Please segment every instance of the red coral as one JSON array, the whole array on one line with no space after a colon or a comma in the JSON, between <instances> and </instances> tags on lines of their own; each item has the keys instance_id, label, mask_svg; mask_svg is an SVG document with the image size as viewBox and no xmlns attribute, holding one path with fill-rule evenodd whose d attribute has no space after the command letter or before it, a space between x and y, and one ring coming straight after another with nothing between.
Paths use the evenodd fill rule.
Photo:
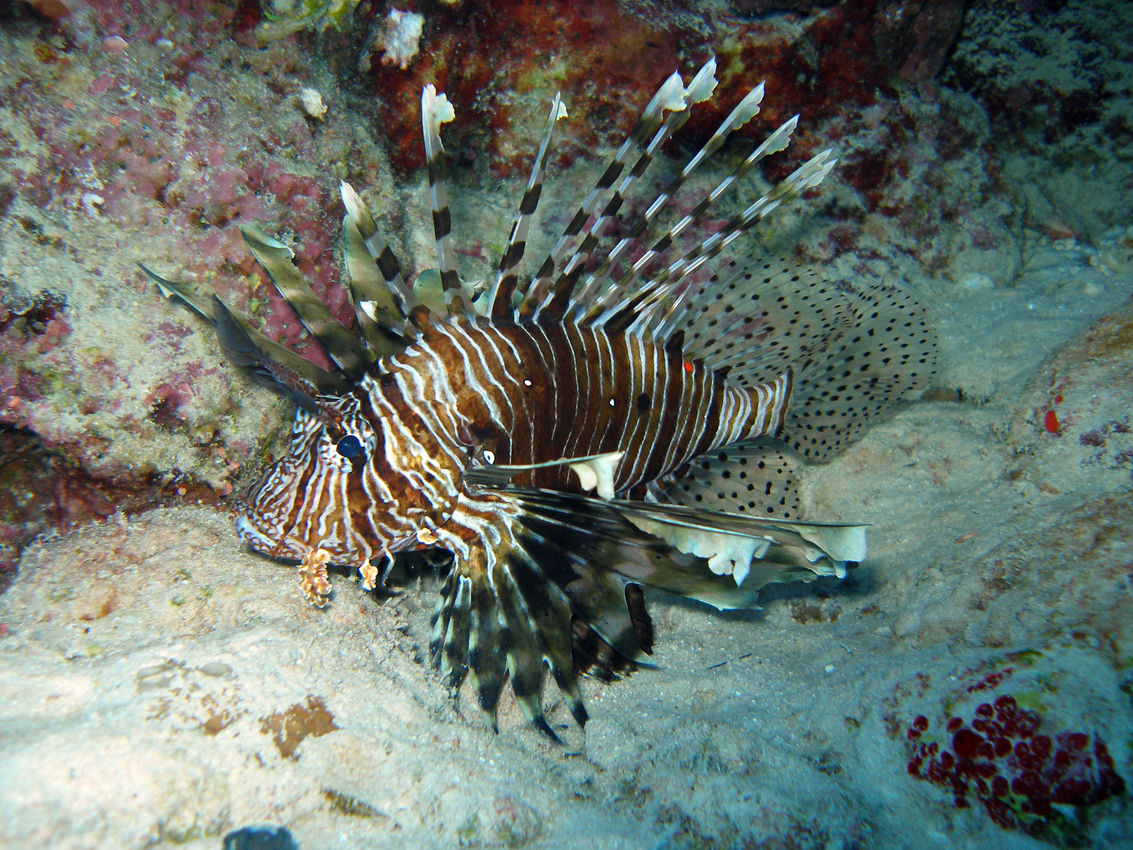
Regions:
<instances>
[{"instance_id":1,"label":"red coral","mask_svg":"<svg viewBox=\"0 0 1133 850\"><path fill-rule=\"evenodd\" d=\"M1051 804L1082 807L1092 805L1124 792L1125 780L1117 773L1105 743L1095 734L1068 730L1039 734L1049 722L1037 712L1020 708L1013 696L1005 693L993 702L978 705L970 722L954 715L944 723L951 749L939 747L930 737L928 720L921 714L910 725L907 737L912 743L906 771L912 776L937 784L949 792L958 808L970 807L972 796L998 825L1035 835L1045 834L1062 817ZM999 685L1011 670L994 672L966 690L971 694Z\"/></svg>"}]
</instances>

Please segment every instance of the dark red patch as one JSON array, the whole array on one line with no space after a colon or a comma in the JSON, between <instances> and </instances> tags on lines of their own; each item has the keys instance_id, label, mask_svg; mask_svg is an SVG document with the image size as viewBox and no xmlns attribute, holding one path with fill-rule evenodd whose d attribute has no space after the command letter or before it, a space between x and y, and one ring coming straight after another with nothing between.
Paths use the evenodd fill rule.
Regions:
<instances>
[{"instance_id":1,"label":"dark red patch","mask_svg":"<svg viewBox=\"0 0 1133 850\"><path fill-rule=\"evenodd\" d=\"M1001 695L992 702L978 704L969 723L959 716L951 716L944 726L951 739L941 748L925 715L918 715L908 727L910 757L905 766L909 775L940 785L961 809L978 802L997 825L1043 838L1064 814L1056 813L1055 805L1085 807L1125 792L1126 782L1114 769L1114 763L1103 740L1082 731L1063 731L1051 734L1039 734L1045 720L1037 711L1021 709L1012 695ZM967 689L969 693L981 691L1002 681L1011 671L1007 669L993 673Z\"/></svg>"}]
</instances>

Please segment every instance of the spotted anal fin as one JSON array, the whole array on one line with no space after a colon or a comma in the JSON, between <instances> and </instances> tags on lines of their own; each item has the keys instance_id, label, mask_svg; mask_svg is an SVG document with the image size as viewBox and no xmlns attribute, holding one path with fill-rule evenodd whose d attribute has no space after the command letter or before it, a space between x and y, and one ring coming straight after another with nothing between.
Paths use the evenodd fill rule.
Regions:
<instances>
[{"instance_id":1,"label":"spotted anal fin","mask_svg":"<svg viewBox=\"0 0 1133 850\"><path fill-rule=\"evenodd\" d=\"M802 516L795 465L781 448L770 441L753 441L732 445L701 455L663 478L650 484L648 490L653 500L701 509L796 520Z\"/></svg>"}]
</instances>

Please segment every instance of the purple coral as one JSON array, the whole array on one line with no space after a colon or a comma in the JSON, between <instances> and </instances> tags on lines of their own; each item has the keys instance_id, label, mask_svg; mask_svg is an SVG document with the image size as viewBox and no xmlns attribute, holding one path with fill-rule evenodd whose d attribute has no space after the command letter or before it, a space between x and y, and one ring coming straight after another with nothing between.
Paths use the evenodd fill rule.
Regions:
<instances>
[{"instance_id":1,"label":"purple coral","mask_svg":"<svg viewBox=\"0 0 1133 850\"><path fill-rule=\"evenodd\" d=\"M1098 735L1066 730L1045 732L1051 724L1039 712L1021 708L1014 697L1006 694L977 706L971 719L953 715L944 723L944 734L934 741L927 716L916 716L906 733L912 753L907 765L908 774L941 786L952 794L957 808L970 807L973 797L997 824L1036 836L1058 830L1064 817L1054 806L1088 807L1125 791L1125 781L1117 772L1107 747Z\"/></svg>"}]
</instances>

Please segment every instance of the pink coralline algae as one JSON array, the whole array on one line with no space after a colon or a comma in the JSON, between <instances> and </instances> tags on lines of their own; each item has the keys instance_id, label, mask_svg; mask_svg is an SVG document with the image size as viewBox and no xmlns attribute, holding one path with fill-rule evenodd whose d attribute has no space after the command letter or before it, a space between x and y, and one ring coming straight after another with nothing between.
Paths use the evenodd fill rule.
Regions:
<instances>
[{"instance_id":1,"label":"pink coralline algae","mask_svg":"<svg viewBox=\"0 0 1133 850\"><path fill-rule=\"evenodd\" d=\"M1014 697L1006 693L989 702L979 703L971 718L954 715L945 720L942 735L923 714L913 719L906 736L912 753L907 766L909 775L937 784L951 793L958 809L978 803L998 825L1040 837L1056 839L1070 827L1062 807L1087 807L1124 792L1126 781L1116 772L1113 759L1100 736L1082 731L1053 730L1050 721L1038 712L1020 707ZM980 683L968 689L970 693L993 689L1000 681Z\"/></svg>"}]
</instances>

